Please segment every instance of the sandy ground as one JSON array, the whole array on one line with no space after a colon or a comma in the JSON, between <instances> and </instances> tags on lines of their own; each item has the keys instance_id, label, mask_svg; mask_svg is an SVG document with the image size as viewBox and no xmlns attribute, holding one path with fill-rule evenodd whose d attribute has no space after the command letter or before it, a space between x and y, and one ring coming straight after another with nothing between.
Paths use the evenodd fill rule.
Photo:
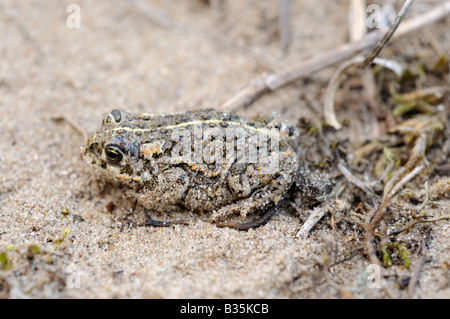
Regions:
<instances>
[{"instance_id":1,"label":"sandy ground","mask_svg":"<svg viewBox=\"0 0 450 319\"><path fill-rule=\"evenodd\" d=\"M347 238L336 235L326 220L321 222L306 240L294 237L302 221L288 209L281 209L266 226L245 232L219 228L192 217L193 225L164 228L132 227L144 220L142 210L132 211L130 201L122 197L122 189L99 182L79 154L85 141L68 123L51 120L63 114L89 133L98 128L104 115L118 105L135 112L173 112L219 106L260 73L271 71L259 62L253 62L248 55L227 49L189 31L162 27L152 22L125 1L77 1L81 9L81 29L71 29L66 26L67 6L74 1L31 1L3 0L0 6L0 251L5 259L0 275L0 298L330 298L341 297L370 298L409 297L398 281L409 272L400 266L391 267L383 278L383 289L368 288L366 284L368 260L363 253L322 273L320 267L330 250L344 251ZM291 46L285 58L281 53L277 28L277 1L225 1L228 14L195 1L154 1L145 2L180 23L211 32L227 41L281 65L286 65L347 42L347 1L293 1ZM432 224L428 255L415 296L423 298L450 298L449 257L450 224L445 221ZM320 92L331 73L327 70L307 80L266 96L240 114L245 115L276 112L284 119L295 119L310 112L303 105L311 92ZM450 53L449 23L449 19L432 28L445 49ZM434 212L443 215L448 209L448 200ZM426 4L418 3L416 10L426 8ZM414 34L401 40L414 39Z\"/></svg>"}]
</instances>

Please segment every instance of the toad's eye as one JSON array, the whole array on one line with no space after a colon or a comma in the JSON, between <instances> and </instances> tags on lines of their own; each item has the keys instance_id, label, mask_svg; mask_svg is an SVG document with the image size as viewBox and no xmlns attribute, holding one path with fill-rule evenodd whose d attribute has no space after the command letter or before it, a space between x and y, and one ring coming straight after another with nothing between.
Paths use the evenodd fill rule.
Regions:
<instances>
[{"instance_id":1,"label":"toad's eye","mask_svg":"<svg viewBox=\"0 0 450 319\"><path fill-rule=\"evenodd\" d=\"M115 164L116 164L120 163L123 158L123 152L119 147L112 145L110 145L105 148L105 152L106 156L110 163Z\"/></svg>"}]
</instances>

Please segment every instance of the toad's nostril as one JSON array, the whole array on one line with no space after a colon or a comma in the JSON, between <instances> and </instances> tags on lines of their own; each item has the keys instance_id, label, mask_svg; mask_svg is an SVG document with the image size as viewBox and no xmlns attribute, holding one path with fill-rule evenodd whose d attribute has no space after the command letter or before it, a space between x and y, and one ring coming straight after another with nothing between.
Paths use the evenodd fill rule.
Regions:
<instances>
[{"instance_id":1,"label":"toad's nostril","mask_svg":"<svg viewBox=\"0 0 450 319\"><path fill-rule=\"evenodd\" d=\"M98 148L98 143L91 143L89 146L89 151L93 152L94 150Z\"/></svg>"}]
</instances>

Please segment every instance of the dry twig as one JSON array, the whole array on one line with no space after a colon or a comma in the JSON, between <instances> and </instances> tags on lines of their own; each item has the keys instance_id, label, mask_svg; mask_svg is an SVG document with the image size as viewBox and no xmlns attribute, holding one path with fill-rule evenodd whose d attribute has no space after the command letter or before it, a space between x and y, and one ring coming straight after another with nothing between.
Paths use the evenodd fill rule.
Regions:
<instances>
[{"instance_id":1,"label":"dry twig","mask_svg":"<svg viewBox=\"0 0 450 319\"><path fill-rule=\"evenodd\" d=\"M279 0L279 21L280 35L281 49L284 56L287 52L289 47L290 41L290 35L289 16L290 0Z\"/></svg>"},{"instance_id":2,"label":"dry twig","mask_svg":"<svg viewBox=\"0 0 450 319\"><path fill-rule=\"evenodd\" d=\"M76 131L81 135L84 144L88 139L86 131L80 126L72 120L72 119L65 115L56 115L58 116L54 116L51 118L53 121L60 122L64 121L66 122Z\"/></svg>"},{"instance_id":3,"label":"dry twig","mask_svg":"<svg viewBox=\"0 0 450 319\"><path fill-rule=\"evenodd\" d=\"M290 66L272 74L264 76L260 76L247 87L220 106L221 108L235 111L250 104L255 100L267 92L275 90L301 78L328 67L346 60L361 53L365 52L376 45L383 37L387 30L385 28L371 32L359 41L344 45L301 62L295 65ZM393 34L392 39L397 39L408 33L435 22L447 16L450 12L450 1L446 1L425 13L413 18L409 19L399 26L395 34Z\"/></svg>"},{"instance_id":4,"label":"dry twig","mask_svg":"<svg viewBox=\"0 0 450 319\"><path fill-rule=\"evenodd\" d=\"M376 58L386 44L393 35L404 18L409 8L415 0L407 0L397 16L396 20L392 24L382 38L372 50L365 57L359 56L354 58L340 66L333 75L327 88L324 99L324 115L327 122L329 124L337 130L342 128L342 126L337 119L334 108L334 99L335 93L341 82L339 79L341 74L350 67L354 65L354 70L358 69L363 70L367 68ZM366 84L368 84L372 87L371 91L374 91L373 87L374 85L374 80L366 75L365 80L366 78ZM361 6L361 2L354 0L353 2L355 7ZM361 31L352 37L358 36L361 37ZM355 9L357 12L361 12L361 8Z\"/></svg>"},{"instance_id":5,"label":"dry twig","mask_svg":"<svg viewBox=\"0 0 450 319\"><path fill-rule=\"evenodd\" d=\"M423 266L425 261L426 255L427 250L425 242L422 237L420 244L421 247L420 252L420 256L414 269L411 276L408 286L408 292L411 298L415 297L414 296L415 289Z\"/></svg>"},{"instance_id":6,"label":"dry twig","mask_svg":"<svg viewBox=\"0 0 450 319\"><path fill-rule=\"evenodd\" d=\"M327 210L327 208L321 207L315 207L309 216L307 220L302 226L295 236L295 237L300 238L306 238L308 235L310 231L322 217L323 217Z\"/></svg>"},{"instance_id":7,"label":"dry twig","mask_svg":"<svg viewBox=\"0 0 450 319\"><path fill-rule=\"evenodd\" d=\"M394 34L405 17L414 0L407 0L403 6L400 11L395 20L384 35L382 39L378 42L375 48L366 56L365 60L362 64L361 68L366 68L376 58L383 48L391 38Z\"/></svg>"},{"instance_id":8,"label":"dry twig","mask_svg":"<svg viewBox=\"0 0 450 319\"><path fill-rule=\"evenodd\" d=\"M443 220L450 220L450 215L445 215L447 216L443 216L434 218L423 218L414 220L407 225L400 229L393 232L392 231L392 235L396 235L402 232L406 231L415 225L420 223L435 222Z\"/></svg>"}]
</instances>

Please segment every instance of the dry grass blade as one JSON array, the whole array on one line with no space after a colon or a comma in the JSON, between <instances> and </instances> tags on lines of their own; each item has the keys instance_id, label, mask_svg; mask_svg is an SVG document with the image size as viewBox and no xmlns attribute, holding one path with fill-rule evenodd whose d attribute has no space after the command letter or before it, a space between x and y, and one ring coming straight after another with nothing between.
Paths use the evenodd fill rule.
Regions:
<instances>
[{"instance_id":1,"label":"dry grass blade","mask_svg":"<svg viewBox=\"0 0 450 319\"><path fill-rule=\"evenodd\" d=\"M366 227L366 248L370 259L372 263L380 265L378 258L376 257L374 245L373 244L374 232L376 228L383 218L384 218L387 207L390 201L403 186L417 175L425 168L425 165L421 164L416 167L393 187L380 206L376 210L373 218Z\"/></svg>"},{"instance_id":2,"label":"dry grass blade","mask_svg":"<svg viewBox=\"0 0 450 319\"><path fill-rule=\"evenodd\" d=\"M350 41L354 42L359 40L364 37L367 32L366 17L366 0L351 0L350 5Z\"/></svg>"},{"instance_id":3,"label":"dry grass blade","mask_svg":"<svg viewBox=\"0 0 450 319\"><path fill-rule=\"evenodd\" d=\"M327 123L337 130L341 129L342 125L337 118L334 106L334 100L336 92L340 85L345 79L345 71L352 67L355 69L359 68L365 60L365 57L359 56L342 64L334 73L329 82L324 97L324 116ZM369 87L365 90L372 93L367 94L370 96L369 102L375 97L375 86L372 74L369 69L364 71L366 71L363 75L363 83L365 78L366 79L364 87ZM390 69L399 76L402 70L400 65L396 62L384 59L375 58L373 62ZM369 82L367 76L367 74L371 77Z\"/></svg>"},{"instance_id":4,"label":"dry grass blade","mask_svg":"<svg viewBox=\"0 0 450 319\"><path fill-rule=\"evenodd\" d=\"M344 71L353 66L358 65L364 61L364 57L355 57L355 58L342 64L335 72L331 78L328 84L324 97L324 116L327 123L337 130L342 128L342 124L337 119L334 107L334 102L335 94L341 82L340 78L341 74L344 74Z\"/></svg>"},{"instance_id":5,"label":"dry grass blade","mask_svg":"<svg viewBox=\"0 0 450 319\"><path fill-rule=\"evenodd\" d=\"M415 145L412 149L411 154L406 164L397 172L393 176L386 184L383 193L384 197L390 192L394 184L418 165L421 161L426 160L425 154L427 143L427 133L422 133L416 141Z\"/></svg>"}]
</instances>

